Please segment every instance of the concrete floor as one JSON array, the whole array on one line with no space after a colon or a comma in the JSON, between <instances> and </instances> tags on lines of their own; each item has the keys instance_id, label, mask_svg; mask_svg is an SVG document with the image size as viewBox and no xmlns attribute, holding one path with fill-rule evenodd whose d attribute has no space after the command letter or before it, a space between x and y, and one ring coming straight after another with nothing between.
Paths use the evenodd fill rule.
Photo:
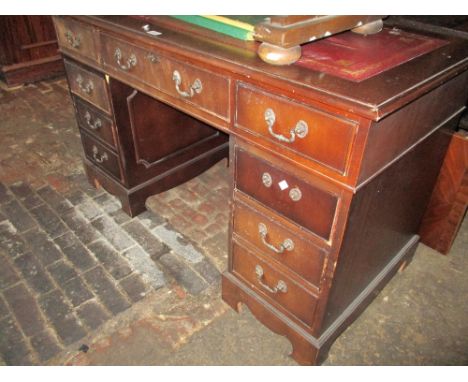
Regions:
<instances>
[{"instance_id":1,"label":"concrete floor","mask_svg":"<svg viewBox=\"0 0 468 382\"><path fill-rule=\"evenodd\" d=\"M41 364L52 365L297 365L289 356L291 347L287 339L273 333L259 323L246 308L239 315L220 300L220 283L215 283L199 294L192 294L177 283L169 282L165 287L154 291L116 315L78 341L63 347L57 355ZM468 357L468 220L465 219L450 254L444 257L420 243L413 261L403 272L396 275L365 311L335 342L324 365L468 365ZM35 190L47 184L59 193L67 176L82 172L80 160L81 146L63 78L16 90L0 92L0 106L5 113L0 123L0 180L8 186L24 180ZM227 230L217 233L212 245L200 245L196 235L202 233L180 228L184 238L206 253L221 272L225 267L225 254L222 249L227 241ZM208 172L207 177L221 184L227 181L224 164L220 163ZM149 199L148 208L176 227L176 216L162 214ZM171 200L172 196L188 195L186 190L175 189L155 198ZM221 202L219 208L228 209L226 204ZM53 327L47 329L55 339Z\"/></svg>"}]
</instances>

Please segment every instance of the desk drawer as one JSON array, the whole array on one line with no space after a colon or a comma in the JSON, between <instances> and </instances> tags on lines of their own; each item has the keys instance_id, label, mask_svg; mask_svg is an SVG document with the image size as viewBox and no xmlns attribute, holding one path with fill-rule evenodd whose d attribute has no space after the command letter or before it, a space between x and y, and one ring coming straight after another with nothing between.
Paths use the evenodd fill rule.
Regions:
<instances>
[{"instance_id":1,"label":"desk drawer","mask_svg":"<svg viewBox=\"0 0 468 382\"><path fill-rule=\"evenodd\" d=\"M230 106L229 97L230 92L229 79L220 75L202 69L188 64L173 60L162 61L163 67L163 75L161 79L161 86L162 90L178 98L197 105L199 107L225 120L229 120L229 110Z\"/></svg>"},{"instance_id":2,"label":"desk drawer","mask_svg":"<svg viewBox=\"0 0 468 382\"><path fill-rule=\"evenodd\" d=\"M120 170L119 161L117 155L100 143L86 134L85 132L82 132L81 136L84 150L86 157L95 165L102 169L106 172L110 174L120 181L121 181L121 174Z\"/></svg>"},{"instance_id":3,"label":"desk drawer","mask_svg":"<svg viewBox=\"0 0 468 382\"><path fill-rule=\"evenodd\" d=\"M98 52L96 40L97 32L90 26L88 26L80 22L67 17L54 17L54 21L57 34L58 43L61 49L72 52L87 59L98 61Z\"/></svg>"},{"instance_id":4,"label":"desk drawer","mask_svg":"<svg viewBox=\"0 0 468 382\"><path fill-rule=\"evenodd\" d=\"M116 38L111 37L103 32L101 36L103 44L103 50L102 54L104 66L117 71L122 74L127 78L132 78L160 89L161 75L161 58L158 52L151 52Z\"/></svg>"},{"instance_id":5,"label":"desk drawer","mask_svg":"<svg viewBox=\"0 0 468 382\"><path fill-rule=\"evenodd\" d=\"M110 114L110 103L105 80L103 76L95 72L86 69L68 60L64 60L67 75L71 92L79 96L105 112Z\"/></svg>"},{"instance_id":6,"label":"desk drawer","mask_svg":"<svg viewBox=\"0 0 468 382\"><path fill-rule=\"evenodd\" d=\"M181 99L225 120L229 120L229 82L228 78L196 66L165 57L161 52L148 49L143 49L124 41L102 34L103 58L104 65L113 69L129 78L142 82L176 98Z\"/></svg>"},{"instance_id":7,"label":"desk drawer","mask_svg":"<svg viewBox=\"0 0 468 382\"><path fill-rule=\"evenodd\" d=\"M238 147L235 152L236 180L235 178L236 188L253 197L268 207L280 213L326 240L330 238L331 231L338 202L338 197L298 178L291 174L276 167L272 164L254 156Z\"/></svg>"},{"instance_id":8,"label":"desk drawer","mask_svg":"<svg viewBox=\"0 0 468 382\"><path fill-rule=\"evenodd\" d=\"M274 260L285 265L313 285L319 288L326 253L325 250L319 248L306 239L307 235L296 228L292 230L285 227L278 222L278 217L274 214L264 211L260 212L236 198L233 210L233 229L234 233L251 243L262 253Z\"/></svg>"},{"instance_id":9,"label":"desk drawer","mask_svg":"<svg viewBox=\"0 0 468 382\"><path fill-rule=\"evenodd\" d=\"M117 148L115 133L112 120L97 109L75 97L75 102L77 113L77 119L80 127L88 132L91 136L97 137L111 146L115 151Z\"/></svg>"},{"instance_id":10,"label":"desk drawer","mask_svg":"<svg viewBox=\"0 0 468 382\"><path fill-rule=\"evenodd\" d=\"M317 298L289 277L282 272L253 254L238 244L233 241L232 254L232 272L250 285L258 293L272 300L280 305L307 325L312 326L313 324Z\"/></svg>"},{"instance_id":11,"label":"desk drawer","mask_svg":"<svg viewBox=\"0 0 468 382\"><path fill-rule=\"evenodd\" d=\"M357 129L357 124L338 117L300 104L283 97L274 96L240 83L237 88L237 108L235 126L248 131L267 140L272 147L279 144L286 149L299 153L306 158L319 163L343 175L347 173L347 165Z\"/></svg>"}]
</instances>

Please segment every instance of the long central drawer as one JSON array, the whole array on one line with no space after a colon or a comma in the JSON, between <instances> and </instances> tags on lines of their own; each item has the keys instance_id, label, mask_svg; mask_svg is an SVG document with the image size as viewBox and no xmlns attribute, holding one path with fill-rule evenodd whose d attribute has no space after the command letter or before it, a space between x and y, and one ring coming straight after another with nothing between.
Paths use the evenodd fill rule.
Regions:
<instances>
[{"instance_id":1,"label":"long central drawer","mask_svg":"<svg viewBox=\"0 0 468 382\"><path fill-rule=\"evenodd\" d=\"M103 49L102 56L104 66L113 70L130 79L146 84L174 97L195 105L205 111L225 120L229 120L230 108L229 95L230 79L191 64L168 58L155 49L144 49L103 33L102 38L102 45Z\"/></svg>"}]
</instances>

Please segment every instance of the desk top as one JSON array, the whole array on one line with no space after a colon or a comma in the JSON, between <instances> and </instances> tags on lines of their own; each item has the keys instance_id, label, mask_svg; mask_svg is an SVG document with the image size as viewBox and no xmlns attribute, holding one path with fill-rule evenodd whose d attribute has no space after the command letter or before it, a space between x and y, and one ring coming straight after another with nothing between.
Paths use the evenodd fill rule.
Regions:
<instances>
[{"instance_id":1,"label":"desk top","mask_svg":"<svg viewBox=\"0 0 468 382\"><path fill-rule=\"evenodd\" d=\"M377 121L400 108L468 68L468 41L441 31L419 31L415 28L405 27L406 31L423 37L441 40L444 44L399 65L365 80L358 82L296 64L281 67L270 65L262 61L256 54L257 43L253 41L242 41L211 31L202 31L202 28L169 17L161 16L146 19L124 16L86 16L86 21L109 32L124 34L135 42L147 46L162 47L189 62L200 62L217 70L236 73L236 76L254 80L273 91L283 92L287 89L300 99L326 103L347 112ZM399 25L393 25L397 30Z\"/></svg>"}]
</instances>

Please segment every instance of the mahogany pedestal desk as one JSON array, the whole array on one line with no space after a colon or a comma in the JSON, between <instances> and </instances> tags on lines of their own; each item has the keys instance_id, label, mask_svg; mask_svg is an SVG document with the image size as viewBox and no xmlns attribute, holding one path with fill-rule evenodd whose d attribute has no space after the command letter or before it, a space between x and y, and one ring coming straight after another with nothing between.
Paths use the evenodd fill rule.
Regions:
<instances>
[{"instance_id":1,"label":"mahogany pedestal desk","mask_svg":"<svg viewBox=\"0 0 468 382\"><path fill-rule=\"evenodd\" d=\"M468 92L468 43L454 36L427 32L391 30L385 33L397 35L409 33L440 44L427 51L364 79L349 79L297 63L289 66L275 66L262 62L256 55L255 43L238 41L225 36L169 27L163 18L110 17L55 17L54 21L74 103L85 154L84 163L90 181L119 197L124 210L132 216L143 211L146 197L175 186L197 175L229 154L232 189L228 268L222 279L222 298L235 309L243 302L263 324L292 341L294 359L301 364L320 364L334 340L370 302L397 270L411 258L419 239L417 232L450 139L449 131L454 129L466 104Z\"/></svg>"}]
</instances>

